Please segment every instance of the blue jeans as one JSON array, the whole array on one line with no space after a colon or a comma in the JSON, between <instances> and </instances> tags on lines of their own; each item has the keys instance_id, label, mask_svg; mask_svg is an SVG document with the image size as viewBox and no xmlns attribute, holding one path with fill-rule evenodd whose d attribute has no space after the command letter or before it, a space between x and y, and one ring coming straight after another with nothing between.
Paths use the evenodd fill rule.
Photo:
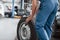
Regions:
<instances>
[{"instance_id":1,"label":"blue jeans","mask_svg":"<svg viewBox=\"0 0 60 40\"><path fill-rule=\"evenodd\" d=\"M37 16L36 14L36 19L35 26L38 37L38 40L50 40L52 32L52 28L51 30L52 26L50 25L52 25L57 11L57 3L53 6L54 5L50 6L46 6L45 8L45 6L40 8L38 11Z\"/></svg>"}]
</instances>

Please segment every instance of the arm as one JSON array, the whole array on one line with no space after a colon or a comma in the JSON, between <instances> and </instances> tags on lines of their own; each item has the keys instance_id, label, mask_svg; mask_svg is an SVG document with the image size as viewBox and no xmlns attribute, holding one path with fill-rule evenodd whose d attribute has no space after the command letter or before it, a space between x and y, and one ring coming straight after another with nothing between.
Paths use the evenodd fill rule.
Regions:
<instances>
[{"instance_id":1,"label":"arm","mask_svg":"<svg viewBox=\"0 0 60 40\"><path fill-rule=\"evenodd\" d=\"M37 6L37 0L32 0L32 9L31 16L33 17L37 11L38 7Z\"/></svg>"},{"instance_id":2,"label":"arm","mask_svg":"<svg viewBox=\"0 0 60 40\"><path fill-rule=\"evenodd\" d=\"M37 0L32 0L32 11L30 16L26 19L26 23L27 23L33 19L33 17L37 11Z\"/></svg>"}]
</instances>

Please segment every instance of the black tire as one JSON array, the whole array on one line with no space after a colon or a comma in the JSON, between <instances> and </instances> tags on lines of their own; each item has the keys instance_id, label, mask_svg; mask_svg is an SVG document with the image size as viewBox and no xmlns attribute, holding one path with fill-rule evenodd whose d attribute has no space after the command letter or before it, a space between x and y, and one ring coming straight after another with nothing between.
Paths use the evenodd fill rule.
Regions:
<instances>
[{"instance_id":1,"label":"black tire","mask_svg":"<svg viewBox=\"0 0 60 40\"><path fill-rule=\"evenodd\" d=\"M5 12L4 16L5 14L5 18L6 16L8 18L12 16L12 12Z\"/></svg>"},{"instance_id":2,"label":"black tire","mask_svg":"<svg viewBox=\"0 0 60 40\"><path fill-rule=\"evenodd\" d=\"M30 32L29 30L30 35L28 39L24 39L27 40L37 40L37 37L35 29L33 23L31 21L27 24L25 24L29 26L27 27L30 28ZM26 19L27 18L23 18L19 21L17 29L17 36L18 40L24 40L21 35L21 27L22 29L21 23L24 23ZM25 32L28 32L28 30L26 28L27 31ZM24 32L24 31L23 30L23 32ZM27 35L28 35L28 34L27 33ZM26 36L26 35L25 34L25 36Z\"/></svg>"}]
</instances>

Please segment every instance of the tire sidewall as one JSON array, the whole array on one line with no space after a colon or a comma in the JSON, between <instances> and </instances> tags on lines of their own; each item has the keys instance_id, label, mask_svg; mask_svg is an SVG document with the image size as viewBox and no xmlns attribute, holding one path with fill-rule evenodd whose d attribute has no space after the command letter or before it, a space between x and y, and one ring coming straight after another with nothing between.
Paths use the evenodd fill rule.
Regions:
<instances>
[{"instance_id":1,"label":"tire sidewall","mask_svg":"<svg viewBox=\"0 0 60 40\"><path fill-rule=\"evenodd\" d=\"M37 35L33 24L30 20L30 23L29 21L27 25L30 27L31 36L29 40L37 40ZM17 28L17 36L18 40L20 40L19 31L20 26L22 22L25 22L26 18L22 18L19 22Z\"/></svg>"}]
</instances>

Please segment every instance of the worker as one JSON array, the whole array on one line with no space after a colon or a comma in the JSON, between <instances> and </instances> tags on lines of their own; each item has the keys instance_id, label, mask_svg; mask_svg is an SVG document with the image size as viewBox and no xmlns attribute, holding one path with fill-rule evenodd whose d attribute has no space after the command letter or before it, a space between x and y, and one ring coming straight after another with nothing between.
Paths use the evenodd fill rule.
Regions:
<instances>
[{"instance_id":1,"label":"worker","mask_svg":"<svg viewBox=\"0 0 60 40\"><path fill-rule=\"evenodd\" d=\"M36 12L36 15L35 26L38 37L38 40L50 40L51 39L52 29L52 25L55 18L55 16L57 11L58 5L58 0L39 0L41 3L38 9L37 6L37 0L32 0L32 11L30 16L26 19L26 23L27 23L33 19L33 17L35 14Z\"/></svg>"}]
</instances>

